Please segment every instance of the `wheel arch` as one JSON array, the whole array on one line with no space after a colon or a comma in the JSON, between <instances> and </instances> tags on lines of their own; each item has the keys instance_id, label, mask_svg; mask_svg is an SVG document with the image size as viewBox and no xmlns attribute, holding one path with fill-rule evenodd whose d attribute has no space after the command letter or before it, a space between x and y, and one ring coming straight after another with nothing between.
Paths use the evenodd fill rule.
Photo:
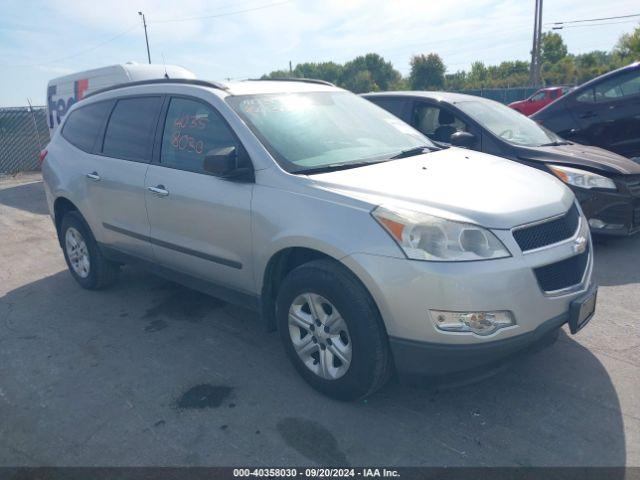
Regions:
<instances>
[{"instance_id":1,"label":"wheel arch","mask_svg":"<svg viewBox=\"0 0 640 480\"><path fill-rule=\"evenodd\" d=\"M296 246L298 245L282 246L270 255L259 278L261 282L259 287L261 302L261 313L266 329L272 331L276 329L275 310L275 302L280 285L288 273L300 265L316 260L325 259L335 262L348 271L369 291L365 283L356 272L342 261L346 254L334 250L330 248L323 248L316 245ZM377 304L373 295L369 293Z\"/></svg>"},{"instance_id":2,"label":"wheel arch","mask_svg":"<svg viewBox=\"0 0 640 480\"><path fill-rule=\"evenodd\" d=\"M60 241L60 228L64 217L68 212L72 211L76 211L81 214L79 209L71 200L64 196L58 196L53 203L54 223L58 237Z\"/></svg>"}]
</instances>

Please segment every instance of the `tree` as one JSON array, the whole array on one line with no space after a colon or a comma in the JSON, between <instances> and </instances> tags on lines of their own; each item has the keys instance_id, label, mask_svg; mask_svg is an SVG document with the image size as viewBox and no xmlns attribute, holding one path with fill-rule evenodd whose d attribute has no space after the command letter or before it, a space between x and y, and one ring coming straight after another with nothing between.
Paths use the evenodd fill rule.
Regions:
<instances>
[{"instance_id":1,"label":"tree","mask_svg":"<svg viewBox=\"0 0 640 480\"><path fill-rule=\"evenodd\" d=\"M289 71L281 70L277 70L269 73L270 74L265 74L261 76L261 79L283 78L284 78L292 76L291 75Z\"/></svg>"},{"instance_id":2,"label":"tree","mask_svg":"<svg viewBox=\"0 0 640 480\"><path fill-rule=\"evenodd\" d=\"M593 51L587 53L576 55L574 59L576 73L575 83L581 83L607 72L622 65L620 59L610 53L603 51ZM572 57L570 54L568 57Z\"/></svg>"},{"instance_id":3,"label":"tree","mask_svg":"<svg viewBox=\"0 0 640 480\"><path fill-rule=\"evenodd\" d=\"M346 88L355 92L360 93L368 91L389 90L401 80L401 76L399 72L393 68L392 64L379 55L374 53L370 53L363 56L359 56L343 65L342 78L340 84ZM368 72L368 75L360 72Z\"/></svg>"},{"instance_id":4,"label":"tree","mask_svg":"<svg viewBox=\"0 0 640 480\"><path fill-rule=\"evenodd\" d=\"M352 91L357 93L361 93L375 91L379 90L379 89L372 76L371 72L368 70L360 70L355 73L348 81L344 86L348 89Z\"/></svg>"},{"instance_id":5,"label":"tree","mask_svg":"<svg viewBox=\"0 0 640 480\"><path fill-rule=\"evenodd\" d=\"M488 72L486 67L483 62L476 61L471 64L471 69L469 73L467 78L468 84L467 88L482 88L487 86Z\"/></svg>"},{"instance_id":6,"label":"tree","mask_svg":"<svg viewBox=\"0 0 640 480\"><path fill-rule=\"evenodd\" d=\"M567 47L562 38L558 33L552 32L544 32L541 37L541 57L542 63L554 64L558 62L567 55L568 51Z\"/></svg>"},{"instance_id":7,"label":"tree","mask_svg":"<svg viewBox=\"0 0 640 480\"><path fill-rule=\"evenodd\" d=\"M527 85L529 77L529 62L520 60L502 62L498 64L488 66L479 61L472 63L469 70L446 74L446 67L440 56L436 53L414 56L410 59L411 71L408 77L403 78L393 65L378 54L371 53L355 58L342 65L334 62L306 63L298 64L292 72L285 70L278 70L262 76L265 78L290 77L316 78L326 80L358 93L377 90L432 89L467 90L471 89L517 87ZM541 50L542 74L545 84L579 84L636 60L640 60L640 25L633 32L621 35L611 51L595 51L574 55L568 53L567 48L561 36L554 32L546 32L541 37Z\"/></svg>"},{"instance_id":8,"label":"tree","mask_svg":"<svg viewBox=\"0 0 640 480\"><path fill-rule=\"evenodd\" d=\"M293 75L296 77L319 79L327 81L336 84L341 80L343 67L335 62L322 62L318 63L306 63L298 64L293 71Z\"/></svg>"},{"instance_id":9,"label":"tree","mask_svg":"<svg viewBox=\"0 0 640 480\"><path fill-rule=\"evenodd\" d=\"M549 85L563 85L576 83L577 77L577 71L574 56L567 56L554 64L543 64L542 75L544 84Z\"/></svg>"},{"instance_id":10,"label":"tree","mask_svg":"<svg viewBox=\"0 0 640 480\"><path fill-rule=\"evenodd\" d=\"M285 78L289 77L300 78L308 78L319 79L331 82L332 83L338 83L342 76L342 65L332 62L322 62L318 63L308 62L296 65L292 72L285 70L279 70L273 71L268 74L262 76L261 78Z\"/></svg>"},{"instance_id":11,"label":"tree","mask_svg":"<svg viewBox=\"0 0 640 480\"><path fill-rule=\"evenodd\" d=\"M619 39L614 50L623 60L631 61L640 60L640 25L630 34L623 34Z\"/></svg>"},{"instance_id":12,"label":"tree","mask_svg":"<svg viewBox=\"0 0 640 480\"><path fill-rule=\"evenodd\" d=\"M446 68L440 56L434 53L431 53L426 56L422 54L413 56L410 61L411 69L409 79L409 83L412 89L417 90L439 90L444 88L445 80L445 74Z\"/></svg>"},{"instance_id":13,"label":"tree","mask_svg":"<svg viewBox=\"0 0 640 480\"><path fill-rule=\"evenodd\" d=\"M445 86L447 90L461 90L466 88L467 82L467 72L463 71L458 71L451 74L445 74Z\"/></svg>"}]
</instances>

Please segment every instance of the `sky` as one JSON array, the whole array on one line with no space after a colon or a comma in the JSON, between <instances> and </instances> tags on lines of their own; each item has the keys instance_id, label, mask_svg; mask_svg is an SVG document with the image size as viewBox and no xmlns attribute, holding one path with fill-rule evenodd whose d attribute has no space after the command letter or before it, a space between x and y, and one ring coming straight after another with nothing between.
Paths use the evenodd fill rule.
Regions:
<instances>
[{"instance_id":1,"label":"sky","mask_svg":"<svg viewBox=\"0 0 640 480\"><path fill-rule=\"evenodd\" d=\"M373 52L379 53L405 75L409 72L409 60L413 54L436 52L443 58L448 72L467 69L474 60L496 65L503 60L529 60L533 31L534 0L289 0L183 0L177 1L139 0L0 0L0 107L26 105L28 97L34 105L44 105L48 79L70 73L130 61L147 62L143 27L138 11L144 11L147 21L152 62L185 66L201 78L214 80L255 78L276 69L288 69L288 62L323 61L345 62L358 55ZM598 18L640 13L639 0L544 0L543 30L549 30L553 22ZM630 21L608 21L609 25L569 28L560 31L571 53L611 49L621 34L632 31L640 22L640 16Z\"/></svg>"}]
</instances>

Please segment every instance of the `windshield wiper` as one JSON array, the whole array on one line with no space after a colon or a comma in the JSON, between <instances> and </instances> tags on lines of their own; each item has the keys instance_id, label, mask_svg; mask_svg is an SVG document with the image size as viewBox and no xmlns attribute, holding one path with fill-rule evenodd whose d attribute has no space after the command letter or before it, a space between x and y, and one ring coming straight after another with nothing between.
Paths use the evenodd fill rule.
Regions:
<instances>
[{"instance_id":1,"label":"windshield wiper","mask_svg":"<svg viewBox=\"0 0 640 480\"><path fill-rule=\"evenodd\" d=\"M397 159L409 157L425 153L425 151L433 151L437 148L425 145L424 145L422 146L416 147L408 149L402 151L396 155L389 158L392 159Z\"/></svg>"},{"instance_id":2,"label":"windshield wiper","mask_svg":"<svg viewBox=\"0 0 640 480\"><path fill-rule=\"evenodd\" d=\"M305 174L303 175L312 174L323 173L354 168L380 163L386 162L388 160L379 160L375 161L349 162L331 164L318 167L314 167L305 169L296 170L291 173L298 174Z\"/></svg>"},{"instance_id":3,"label":"windshield wiper","mask_svg":"<svg viewBox=\"0 0 640 480\"><path fill-rule=\"evenodd\" d=\"M572 143L573 142L565 141L555 141L551 142L539 145L540 147L552 146L571 145Z\"/></svg>"}]
</instances>

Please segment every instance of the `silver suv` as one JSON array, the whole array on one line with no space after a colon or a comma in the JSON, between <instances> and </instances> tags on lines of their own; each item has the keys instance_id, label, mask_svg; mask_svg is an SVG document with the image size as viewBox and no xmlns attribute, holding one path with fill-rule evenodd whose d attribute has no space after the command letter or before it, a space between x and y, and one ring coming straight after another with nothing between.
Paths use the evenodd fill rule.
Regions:
<instances>
[{"instance_id":1,"label":"silver suv","mask_svg":"<svg viewBox=\"0 0 640 480\"><path fill-rule=\"evenodd\" d=\"M443 374L470 368L482 369L550 335L567 322L573 334L592 317L597 292L591 282L592 250L589 229L571 191L551 175L492 156L457 148L437 148L427 138L382 109L353 94L320 81L247 81L223 85L201 81L159 80L120 85L95 93L73 106L44 153L43 173L49 207L70 272L82 287L95 290L113 283L122 264L139 264L156 273L211 294L258 310L267 329L277 329L294 367L313 387L338 399L351 399L368 395L382 386L395 368L402 373L428 375Z\"/></svg>"}]
</instances>

